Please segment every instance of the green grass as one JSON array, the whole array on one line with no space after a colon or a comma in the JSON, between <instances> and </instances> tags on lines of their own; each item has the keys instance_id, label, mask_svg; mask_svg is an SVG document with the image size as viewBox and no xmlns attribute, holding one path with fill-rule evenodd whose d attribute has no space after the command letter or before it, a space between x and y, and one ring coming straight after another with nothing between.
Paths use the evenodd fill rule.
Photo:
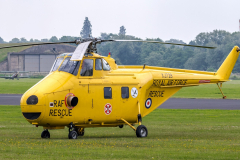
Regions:
<instances>
[{"instance_id":1,"label":"green grass","mask_svg":"<svg viewBox=\"0 0 240 160\"><path fill-rule=\"evenodd\" d=\"M222 95L217 85L215 84L205 84L207 85L203 85L192 87L187 87L183 88L172 97L179 98L222 98ZM222 90L225 96L227 96L227 99L240 99L240 80L234 80L227 82L223 83L222 88Z\"/></svg>"},{"instance_id":2,"label":"green grass","mask_svg":"<svg viewBox=\"0 0 240 160\"><path fill-rule=\"evenodd\" d=\"M240 159L240 125L239 120L240 114L240 110L185 110L157 109L143 119L143 123L148 129L149 134L147 138L137 138L134 131L128 126L124 126L122 130L117 127L111 128L89 128L85 129L85 135L75 140L70 140L66 137L68 133L67 129L61 130L51 130L51 139L41 139L40 135L42 131L42 127L37 128L28 123L23 117L19 106L0 106L0 159Z\"/></svg>"},{"instance_id":3,"label":"green grass","mask_svg":"<svg viewBox=\"0 0 240 160\"><path fill-rule=\"evenodd\" d=\"M1 78L0 79L0 94L22 94L24 93L35 84L39 81L42 79L25 78L21 78L23 79L20 78L19 80L16 79L12 80Z\"/></svg>"}]
</instances>

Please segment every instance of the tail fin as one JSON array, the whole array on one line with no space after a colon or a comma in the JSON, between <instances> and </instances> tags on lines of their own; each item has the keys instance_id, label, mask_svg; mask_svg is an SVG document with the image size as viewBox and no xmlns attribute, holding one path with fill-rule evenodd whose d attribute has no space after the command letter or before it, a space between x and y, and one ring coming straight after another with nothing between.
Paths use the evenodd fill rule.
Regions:
<instances>
[{"instance_id":1,"label":"tail fin","mask_svg":"<svg viewBox=\"0 0 240 160\"><path fill-rule=\"evenodd\" d=\"M217 75L219 75L221 80L228 80L233 69L237 60L239 55L239 51L240 51L238 46L235 46L229 54L218 70L217 73Z\"/></svg>"}]
</instances>

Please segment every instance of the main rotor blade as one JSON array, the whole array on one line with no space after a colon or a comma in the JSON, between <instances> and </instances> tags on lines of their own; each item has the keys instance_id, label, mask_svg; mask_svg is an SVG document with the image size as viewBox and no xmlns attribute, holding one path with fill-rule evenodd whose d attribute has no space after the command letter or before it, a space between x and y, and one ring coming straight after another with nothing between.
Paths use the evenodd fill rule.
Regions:
<instances>
[{"instance_id":1,"label":"main rotor blade","mask_svg":"<svg viewBox=\"0 0 240 160\"><path fill-rule=\"evenodd\" d=\"M73 53L73 54L70 60L75 61L81 61L89 46L92 42L93 41L89 41L79 44Z\"/></svg>"},{"instance_id":2,"label":"main rotor blade","mask_svg":"<svg viewBox=\"0 0 240 160\"><path fill-rule=\"evenodd\" d=\"M28 46L40 45L53 44L57 44L70 43L74 43L77 41L70 41L66 42L46 42L32 43L26 43L20 44L22 43L12 45L10 44L5 44L8 46L0 47L0 49L9 48L19 47Z\"/></svg>"},{"instance_id":3,"label":"main rotor blade","mask_svg":"<svg viewBox=\"0 0 240 160\"><path fill-rule=\"evenodd\" d=\"M109 40L109 41L124 42L140 42L155 43L166 44L175 45L188 46L193 47L206 48L211 49L215 49L216 47L203 46L193 45L182 44L176 43L165 42L153 41L138 40Z\"/></svg>"}]
</instances>

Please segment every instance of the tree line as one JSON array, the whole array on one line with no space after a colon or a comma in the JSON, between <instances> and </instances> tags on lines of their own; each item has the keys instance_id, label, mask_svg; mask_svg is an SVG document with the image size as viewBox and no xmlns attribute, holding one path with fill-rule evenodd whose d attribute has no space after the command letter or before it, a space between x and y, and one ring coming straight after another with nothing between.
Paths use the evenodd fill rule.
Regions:
<instances>
[{"instance_id":1,"label":"tree line","mask_svg":"<svg viewBox=\"0 0 240 160\"><path fill-rule=\"evenodd\" d=\"M238 32L231 33L223 30L215 30L211 32L204 32L197 35L195 39L187 43L191 45L214 46L218 48L214 49L209 49L169 45L148 43L138 42L108 42L97 45L98 52L106 57L110 51L112 57L116 59L117 64L124 65L141 65L146 64L146 65L166 67L177 68L181 68L197 70L210 71L216 71L220 66L226 57L235 45L240 46L240 33ZM80 37L64 36L58 38L55 36L53 36L49 39L43 39L39 40L35 39L31 39L28 41L24 38L14 38L8 43L44 42L51 42L72 41ZM126 28L123 26L121 26L118 34L110 33L101 33L100 38L103 39L115 39L138 40L142 39L126 34ZM88 18L86 17L80 34L81 38L92 37L92 26ZM233 70L234 73L240 73L240 58L239 58ZM188 44L181 40L171 39L165 42ZM145 39L151 41L157 41L164 42L161 38L154 39ZM1 37L0 38L0 43L7 43Z\"/></svg>"}]
</instances>

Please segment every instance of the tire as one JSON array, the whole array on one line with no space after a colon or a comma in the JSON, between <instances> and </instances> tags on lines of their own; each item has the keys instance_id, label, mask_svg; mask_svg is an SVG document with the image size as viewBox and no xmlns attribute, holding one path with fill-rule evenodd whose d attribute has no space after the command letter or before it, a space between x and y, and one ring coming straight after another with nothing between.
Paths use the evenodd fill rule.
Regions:
<instances>
[{"instance_id":1,"label":"tire","mask_svg":"<svg viewBox=\"0 0 240 160\"><path fill-rule=\"evenodd\" d=\"M142 138L143 137L147 137L148 133L148 132L147 128L143 125L139 125L137 128L136 132L136 136Z\"/></svg>"},{"instance_id":2,"label":"tire","mask_svg":"<svg viewBox=\"0 0 240 160\"><path fill-rule=\"evenodd\" d=\"M41 134L41 138L50 138L50 134L48 130L44 130Z\"/></svg>"},{"instance_id":3,"label":"tire","mask_svg":"<svg viewBox=\"0 0 240 160\"><path fill-rule=\"evenodd\" d=\"M119 128L123 128L123 125L119 125Z\"/></svg>"},{"instance_id":4,"label":"tire","mask_svg":"<svg viewBox=\"0 0 240 160\"><path fill-rule=\"evenodd\" d=\"M78 134L77 133L77 132L73 130L74 131L70 131L68 137L70 139L77 139Z\"/></svg>"}]
</instances>

